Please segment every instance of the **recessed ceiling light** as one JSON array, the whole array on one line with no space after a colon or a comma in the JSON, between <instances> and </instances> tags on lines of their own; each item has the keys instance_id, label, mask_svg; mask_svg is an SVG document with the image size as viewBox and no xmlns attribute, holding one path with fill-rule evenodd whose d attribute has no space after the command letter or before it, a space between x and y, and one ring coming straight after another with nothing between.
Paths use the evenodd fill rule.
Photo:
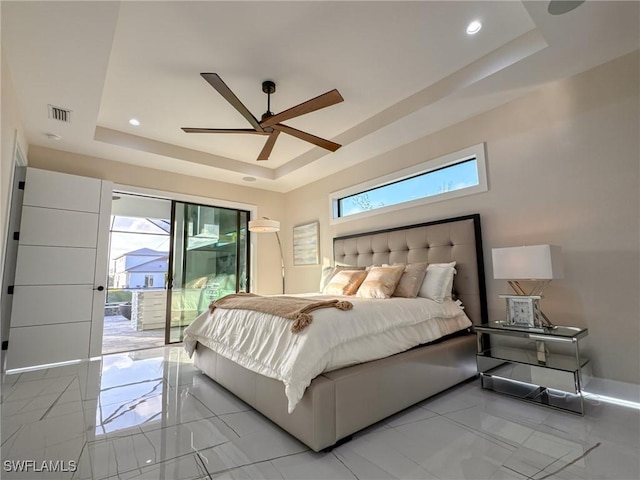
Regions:
<instances>
[{"instance_id":1,"label":"recessed ceiling light","mask_svg":"<svg viewBox=\"0 0 640 480\"><path fill-rule=\"evenodd\" d=\"M244 176L246 177L242 177L242 180L246 182L252 182L256 181L256 178L251 176Z\"/></svg>"},{"instance_id":2,"label":"recessed ceiling light","mask_svg":"<svg viewBox=\"0 0 640 480\"><path fill-rule=\"evenodd\" d=\"M130 124L134 126L138 126L140 125L140 121L134 118L131 118L129 121Z\"/></svg>"},{"instance_id":3,"label":"recessed ceiling light","mask_svg":"<svg viewBox=\"0 0 640 480\"><path fill-rule=\"evenodd\" d=\"M479 32L483 25L479 22L481 21L473 20L468 26L466 30L466 33L470 35L477 34L475 33Z\"/></svg>"}]
</instances>

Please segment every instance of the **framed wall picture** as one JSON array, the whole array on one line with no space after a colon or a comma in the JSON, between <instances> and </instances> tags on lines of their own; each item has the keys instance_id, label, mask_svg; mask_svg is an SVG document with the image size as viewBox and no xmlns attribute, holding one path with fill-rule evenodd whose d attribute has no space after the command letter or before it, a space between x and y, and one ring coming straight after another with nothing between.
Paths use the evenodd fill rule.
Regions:
<instances>
[{"instance_id":1,"label":"framed wall picture","mask_svg":"<svg viewBox=\"0 0 640 480\"><path fill-rule=\"evenodd\" d=\"M293 227L293 264L297 266L302 265L315 265L319 264L320 257L319 250L319 222L314 222Z\"/></svg>"}]
</instances>

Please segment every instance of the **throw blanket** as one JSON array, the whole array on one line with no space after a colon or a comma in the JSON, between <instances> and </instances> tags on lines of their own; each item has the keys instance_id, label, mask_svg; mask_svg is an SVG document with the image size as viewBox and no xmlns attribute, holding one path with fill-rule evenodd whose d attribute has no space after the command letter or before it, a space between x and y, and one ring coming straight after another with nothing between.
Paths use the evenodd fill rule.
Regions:
<instances>
[{"instance_id":1,"label":"throw blanket","mask_svg":"<svg viewBox=\"0 0 640 480\"><path fill-rule=\"evenodd\" d=\"M322 300L284 296L267 297L249 293L238 293L225 296L210 304L209 309L212 314L216 308L250 310L279 316L294 322L291 328L291 333L298 333L311 323L313 318L310 312L323 308L336 308L340 310L349 310L353 308L353 304L347 301L335 299L327 300Z\"/></svg>"}]
</instances>

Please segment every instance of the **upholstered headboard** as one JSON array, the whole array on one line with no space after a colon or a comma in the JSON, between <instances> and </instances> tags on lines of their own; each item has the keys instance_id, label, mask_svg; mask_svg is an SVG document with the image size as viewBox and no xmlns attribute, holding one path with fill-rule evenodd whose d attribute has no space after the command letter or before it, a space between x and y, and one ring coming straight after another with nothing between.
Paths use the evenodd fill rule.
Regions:
<instances>
[{"instance_id":1,"label":"upholstered headboard","mask_svg":"<svg viewBox=\"0 0 640 480\"><path fill-rule=\"evenodd\" d=\"M488 322L480 218L479 213L473 215L377 231L334 238L334 260L336 265L365 266L398 263L411 263L418 262L441 263L455 261L457 273L454 279L454 292L463 303L467 315L475 325Z\"/></svg>"}]
</instances>

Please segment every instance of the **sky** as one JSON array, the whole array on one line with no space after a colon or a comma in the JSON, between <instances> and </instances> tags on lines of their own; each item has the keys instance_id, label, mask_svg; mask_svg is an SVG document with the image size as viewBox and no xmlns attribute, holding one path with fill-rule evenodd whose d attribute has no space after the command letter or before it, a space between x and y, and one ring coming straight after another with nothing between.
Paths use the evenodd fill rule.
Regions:
<instances>
[{"instance_id":1,"label":"sky","mask_svg":"<svg viewBox=\"0 0 640 480\"><path fill-rule=\"evenodd\" d=\"M473 159L398 182L345 198L341 204L341 215L345 216L380 207L401 203L431 196L448 191L457 190L478 184L477 161Z\"/></svg>"}]
</instances>

